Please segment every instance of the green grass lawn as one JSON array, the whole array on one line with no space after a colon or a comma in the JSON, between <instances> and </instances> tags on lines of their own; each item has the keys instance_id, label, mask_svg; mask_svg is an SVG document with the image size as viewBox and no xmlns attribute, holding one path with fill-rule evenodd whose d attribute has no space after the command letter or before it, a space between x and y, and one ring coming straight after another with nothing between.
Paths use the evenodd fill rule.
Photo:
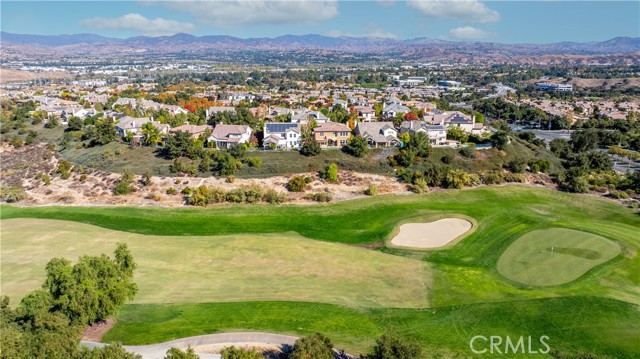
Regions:
<instances>
[{"instance_id":1,"label":"green grass lawn","mask_svg":"<svg viewBox=\"0 0 640 359\"><path fill-rule=\"evenodd\" d=\"M260 235L236 235L201 237L149 236L103 229L99 227L73 222L36 219L7 219L0 221L1 255L2 268L0 273L2 294L11 296L15 305L24 294L39 287L44 280L45 265L53 257L64 257L75 261L80 255L98 255L112 252L119 241L127 243L138 264L135 280L140 288L133 303L189 303L230 301L285 300L330 303L356 307L428 307L428 287L432 280L432 271L428 263L336 243L325 243L307 239L292 233Z\"/></svg>"},{"instance_id":2,"label":"green grass lawn","mask_svg":"<svg viewBox=\"0 0 640 359\"><path fill-rule=\"evenodd\" d=\"M345 302L334 301L334 292L312 302L292 295L288 302L191 303L127 305L118 317L119 322L107 336L107 340L121 340L130 344L156 341L211 332L244 329L303 334L319 330L333 338L338 345L356 351L365 350L383 330L394 330L417 339L429 352L428 357L469 357L468 340L474 335L549 335L554 348L591 351L621 358L638 356L640 339L640 259L637 252L640 247L640 216L629 209L607 200L524 186L500 186L458 191L440 191L424 195L402 196L391 195L315 206L226 205L202 209L129 208L125 207L50 207L22 208L11 206L0 206L2 221L13 218L43 218L75 221L133 233L159 236L145 242L145 248L168 237L167 248L174 250L169 256L179 256L194 244L192 236L225 236L220 238L251 240L279 238L279 233L294 232L313 241L291 234L291 240L318 245L318 255L325 251L339 257L331 248L358 249L345 257L359 262L358 254L384 252L380 260L403 259L409 262L426 264L430 273L426 278L428 308L390 309L372 305L360 296L345 294ZM520 238L530 232L547 228L570 229L605 238L620 248L620 254L568 283L551 286L530 285L508 279L497 270L500 257ZM457 214L474 219L478 224L476 230L452 247L437 251L419 252L383 247L398 224L447 214ZM330 273L333 262L318 260ZM589 258L591 251L568 251ZM317 302L341 303L342 307ZM173 264L157 263L158 268ZM25 255L23 266L31 260ZM356 293L365 289L351 287ZM343 306L363 301L349 308ZM149 254L158 249L145 249ZM375 249L352 248L363 246Z\"/></svg>"},{"instance_id":3,"label":"green grass lawn","mask_svg":"<svg viewBox=\"0 0 640 359\"><path fill-rule=\"evenodd\" d=\"M118 341L130 344L144 344L164 341L186 336L226 331L253 330L303 335L319 332L329 334L336 346L355 354L366 351L374 343L374 339L386 331L394 331L418 341L425 348L424 358L468 358L474 356L469 347L469 340L476 335L497 335L515 338L531 336L537 338L547 334L552 349L561 349L571 352L584 351L610 355L616 358L636 358L640 350L640 312L636 306L618 301L591 297L568 297L459 306L420 310L416 309L352 309L326 304L291 302L214 303L173 305L127 305L118 316L118 324L106 334L105 341ZM515 356L493 355L487 354L477 357L498 358L541 358L547 356L519 354Z\"/></svg>"},{"instance_id":4,"label":"green grass lawn","mask_svg":"<svg viewBox=\"0 0 640 359\"><path fill-rule=\"evenodd\" d=\"M498 271L503 275L512 280L529 285L542 286L560 285L570 282L578 278L594 267L610 260L620 254L620 247L615 243L600 236L589 233L573 230L558 228L532 230L518 239L503 253L498 262Z\"/></svg>"}]
</instances>

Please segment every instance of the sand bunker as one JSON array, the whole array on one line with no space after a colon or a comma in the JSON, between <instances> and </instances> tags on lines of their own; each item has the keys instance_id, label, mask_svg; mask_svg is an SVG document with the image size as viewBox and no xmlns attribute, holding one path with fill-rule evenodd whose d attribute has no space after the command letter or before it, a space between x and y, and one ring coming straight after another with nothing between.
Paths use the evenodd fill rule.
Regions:
<instances>
[{"instance_id":1,"label":"sand bunker","mask_svg":"<svg viewBox=\"0 0 640 359\"><path fill-rule=\"evenodd\" d=\"M401 225L399 232L392 240L391 243L397 246L418 248L423 249L438 248L444 246L458 237L466 233L473 227L472 223L467 220L458 218L447 218L428 223L409 223Z\"/></svg>"}]
</instances>

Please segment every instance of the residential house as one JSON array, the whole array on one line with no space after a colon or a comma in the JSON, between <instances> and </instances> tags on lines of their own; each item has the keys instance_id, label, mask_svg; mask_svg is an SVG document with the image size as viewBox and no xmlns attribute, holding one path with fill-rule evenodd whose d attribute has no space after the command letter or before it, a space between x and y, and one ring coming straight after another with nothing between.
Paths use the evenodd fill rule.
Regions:
<instances>
[{"instance_id":1,"label":"residential house","mask_svg":"<svg viewBox=\"0 0 640 359\"><path fill-rule=\"evenodd\" d=\"M142 127L144 124L153 121L149 118L135 118L128 116L124 116L115 124L115 128L118 133L122 138L126 137L128 132L132 133L134 136L142 134Z\"/></svg>"},{"instance_id":2,"label":"residential house","mask_svg":"<svg viewBox=\"0 0 640 359\"><path fill-rule=\"evenodd\" d=\"M212 128L211 126L207 125L198 125L186 124L174 128L170 131L172 132L176 132L180 131L184 132L188 132L193 139L198 139L201 135L205 134L207 130L211 130Z\"/></svg>"},{"instance_id":3,"label":"residential house","mask_svg":"<svg viewBox=\"0 0 640 359\"><path fill-rule=\"evenodd\" d=\"M207 118L211 117L212 116L216 113L223 112L234 112L235 114L236 110L235 107L229 106L213 106L208 108L205 112Z\"/></svg>"},{"instance_id":4,"label":"residential house","mask_svg":"<svg viewBox=\"0 0 640 359\"><path fill-rule=\"evenodd\" d=\"M339 123L333 122L325 122L321 123L313 130L316 141L323 147L341 147L346 145L349 138L351 134L351 129L347 125Z\"/></svg>"},{"instance_id":5,"label":"residential house","mask_svg":"<svg viewBox=\"0 0 640 359\"><path fill-rule=\"evenodd\" d=\"M446 145L447 143L446 137L447 131L446 127L441 125L430 125L426 122L422 121L403 121L400 128L400 133L408 133L412 135L419 132L422 132L428 135L430 140L431 145L437 146Z\"/></svg>"},{"instance_id":6,"label":"residential house","mask_svg":"<svg viewBox=\"0 0 640 359\"><path fill-rule=\"evenodd\" d=\"M323 114L319 111L309 110L310 109L305 109L299 112L297 111L293 111L290 122L295 123L299 123L304 124L308 123L311 119L315 120L316 124L327 123L325 122L330 122L330 119Z\"/></svg>"},{"instance_id":7,"label":"residential house","mask_svg":"<svg viewBox=\"0 0 640 359\"><path fill-rule=\"evenodd\" d=\"M216 148L229 148L235 145L250 142L252 131L251 127L244 125L217 124L208 139L208 142L213 142L216 144Z\"/></svg>"},{"instance_id":8,"label":"residential house","mask_svg":"<svg viewBox=\"0 0 640 359\"><path fill-rule=\"evenodd\" d=\"M398 114L403 113L405 114L410 112L410 108L394 101L389 101L385 106L382 111L382 113L383 117L390 118L395 118Z\"/></svg>"},{"instance_id":9,"label":"residential house","mask_svg":"<svg viewBox=\"0 0 640 359\"><path fill-rule=\"evenodd\" d=\"M367 121L367 122L376 120L375 119L375 109L372 108L367 106L355 106L354 108L357 113L358 113L358 117L363 121Z\"/></svg>"},{"instance_id":10,"label":"residential house","mask_svg":"<svg viewBox=\"0 0 640 359\"><path fill-rule=\"evenodd\" d=\"M370 146L375 148L380 147L389 147L398 145L399 143L397 130L393 127L393 122L359 122L355 129L355 133L360 135L365 138Z\"/></svg>"},{"instance_id":11,"label":"residential house","mask_svg":"<svg viewBox=\"0 0 640 359\"><path fill-rule=\"evenodd\" d=\"M268 122L264 124L264 135L263 144L264 148L269 148L273 144L277 148L292 149L296 149L300 147L301 137L301 125L297 123Z\"/></svg>"}]
</instances>

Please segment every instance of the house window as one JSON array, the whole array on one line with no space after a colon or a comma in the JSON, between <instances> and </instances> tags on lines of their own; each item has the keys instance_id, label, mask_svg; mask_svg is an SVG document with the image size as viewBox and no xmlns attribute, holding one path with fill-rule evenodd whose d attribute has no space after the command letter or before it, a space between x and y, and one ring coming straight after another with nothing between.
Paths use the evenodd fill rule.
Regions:
<instances>
[{"instance_id":1,"label":"house window","mask_svg":"<svg viewBox=\"0 0 640 359\"><path fill-rule=\"evenodd\" d=\"M344 146L345 145L347 144L347 141L345 140L340 140L340 144Z\"/></svg>"}]
</instances>

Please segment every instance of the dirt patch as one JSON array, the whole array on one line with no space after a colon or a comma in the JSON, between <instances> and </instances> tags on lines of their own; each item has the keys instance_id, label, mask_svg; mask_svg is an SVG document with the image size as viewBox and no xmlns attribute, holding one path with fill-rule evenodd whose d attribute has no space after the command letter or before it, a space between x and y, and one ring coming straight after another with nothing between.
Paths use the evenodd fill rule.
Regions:
<instances>
[{"instance_id":1,"label":"dirt patch","mask_svg":"<svg viewBox=\"0 0 640 359\"><path fill-rule=\"evenodd\" d=\"M100 342L102 338L106 333L107 331L111 329L116 322L115 318L109 318L109 319L87 326L84 331L81 340L87 341Z\"/></svg>"},{"instance_id":2,"label":"dirt patch","mask_svg":"<svg viewBox=\"0 0 640 359\"><path fill-rule=\"evenodd\" d=\"M392 244L398 246L425 249L441 248L472 229L473 224L467 220L458 218L446 218L437 221L426 223L409 223L401 225L399 232L391 241Z\"/></svg>"}]
</instances>

